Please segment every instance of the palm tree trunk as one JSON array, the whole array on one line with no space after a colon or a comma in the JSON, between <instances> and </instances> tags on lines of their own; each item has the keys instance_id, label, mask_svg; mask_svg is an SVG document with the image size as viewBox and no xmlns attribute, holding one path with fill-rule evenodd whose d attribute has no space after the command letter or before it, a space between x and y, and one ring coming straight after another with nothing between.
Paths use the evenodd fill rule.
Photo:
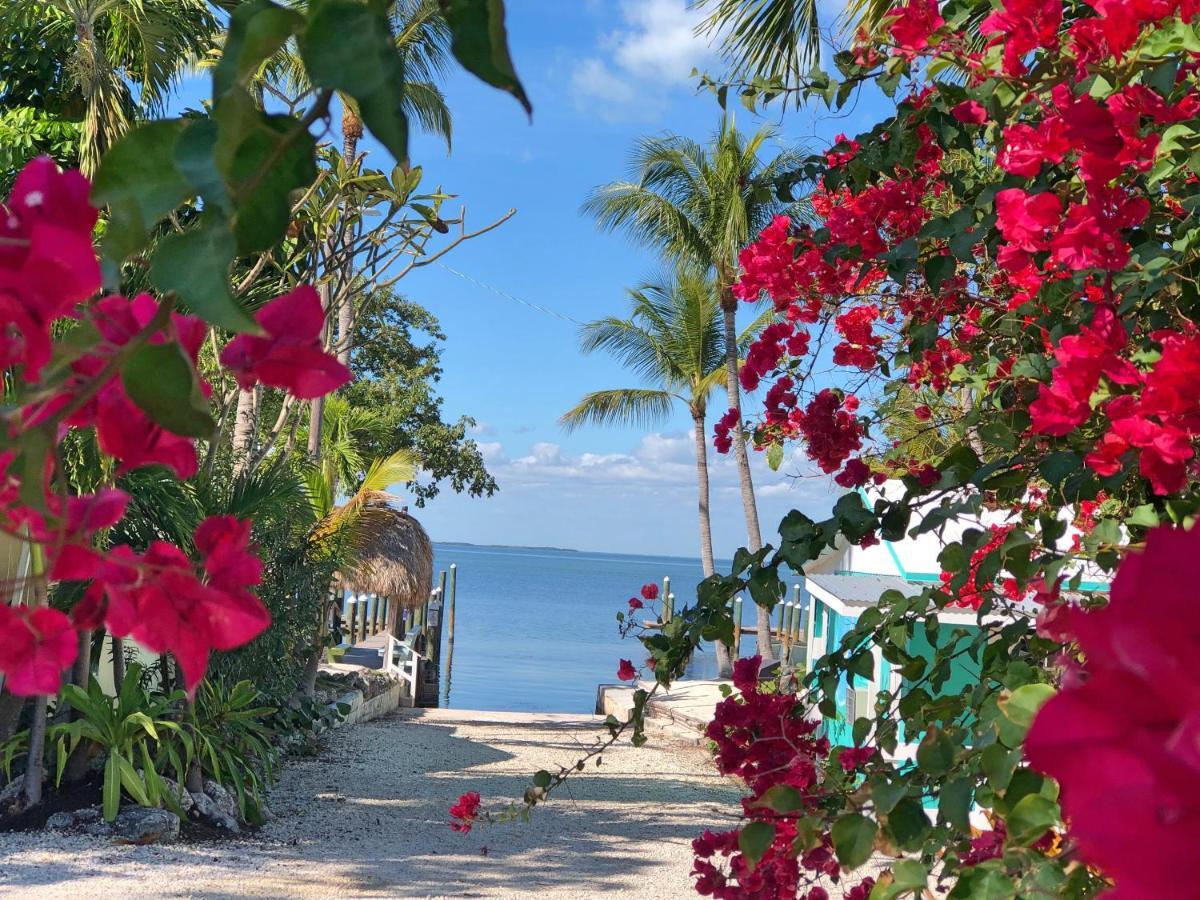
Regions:
<instances>
[{"instance_id":1,"label":"palm tree trunk","mask_svg":"<svg viewBox=\"0 0 1200 900\"><path fill-rule=\"evenodd\" d=\"M80 630L77 635L78 643L78 651L72 674L72 683L86 693L91 676L91 658L92 630ZM83 780L87 773L88 762L87 745L81 742L69 759L65 773L65 778L68 783L77 783ZM72 708L69 714L69 721L75 720L80 714Z\"/></svg>"},{"instance_id":2,"label":"palm tree trunk","mask_svg":"<svg viewBox=\"0 0 1200 900\"><path fill-rule=\"evenodd\" d=\"M233 437L233 471L235 475L241 474L248 467L253 449L257 403L257 393L253 390L248 391L239 391L236 410Z\"/></svg>"},{"instance_id":3,"label":"palm tree trunk","mask_svg":"<svg viewBox=\"0 0 1200 900\"><path fill-rule=\"evenodd\" d=\"M705 412L693 410L694 433L698 491L698 513L702 569L705 579L715 573L715 564L712 541L710 507L710 484L707 457ZM728 677L732 672L730 646L719 640L714 646L719 677Z\"/></svg>"},{"instance_id":4,"label":"palm tree trunk","mask_svg":"<svg viewBox=\"0 0 1200 900\"><path fill-rule=\"evenodd\" d=\"M747 529L748 549L751 553L756 552L763 546L752 477L745 440L740 428L735 428L732 433L734 454L739 476L744 515ZM726 358L727 387L729 407L738 410L739 420L741 416L740 392L738 374L739 356L736 323L737 301L723 278L722 295L722 309ZM756 604L757 650L764 663L773 661L775 657L771 640L771 610Z\"/></svg>"},{"instance_id":5,"label":"palm tree trunk","mask_svg":"<svg viewBox=\"0 0 1200 900\"><path fill-rule=\"evenodd\" d=\"M343 296L338 308L338 328L337 359L344 365L349 365L351 356L353 324L354 319L352 302L353 292L348 289L342 292ZM343 139L343 161L347 171L353 167L357 158L357 145L363 134L363 122L354 109L343 101L342 125ZM344 282L349 283L349 277Z\"/></svg>"}]
</instances>

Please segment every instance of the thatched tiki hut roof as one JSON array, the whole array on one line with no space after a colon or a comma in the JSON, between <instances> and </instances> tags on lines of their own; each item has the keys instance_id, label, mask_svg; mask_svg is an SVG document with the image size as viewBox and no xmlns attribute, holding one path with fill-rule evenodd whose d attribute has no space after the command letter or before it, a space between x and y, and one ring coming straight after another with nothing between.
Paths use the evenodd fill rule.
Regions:
<instances>
[{"instance_id":1,"label":"thatched tiki hut roof","mask_svg":"<svg viewBox=\"0 0 1200 900\"><path fill-rule=\"evenodd\" d=\"M367 513L371 518L370 535L355 554L356 566L346 574L346 587L357 593L373 593L392 600L389 626L393 624L395 612L401 607L412 608L419 607L429 599L433 584L433 548L430 538L418 521L407 513L384 502L370 503Z\"/></svg>"}]
</instances>

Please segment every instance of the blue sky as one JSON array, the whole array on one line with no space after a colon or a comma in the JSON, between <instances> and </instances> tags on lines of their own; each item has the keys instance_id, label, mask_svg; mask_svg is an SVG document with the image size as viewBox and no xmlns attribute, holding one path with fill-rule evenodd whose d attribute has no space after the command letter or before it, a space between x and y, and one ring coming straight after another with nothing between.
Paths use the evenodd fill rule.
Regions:
<instances>
[{"instance_id":1,"label":"blue sky","mask_svg":"<svg viewBox=\"0 0 1200 900\"><path fill-rule=\"evenodd\" d=\"M601 233L579 208L589 189L624 175L629 147L642 134L674 132L701 139L716 129L721 111L711 93L697 94L690 71L718 65L711 49L691 33L698 16L677 0L509 0L508 30L513 56L535 110L531 123L513 100L457 72L445 87L455 119L454 149L449 158L438 141L417 137L411 153L429 180L460 196L471 222L479 226L516 207L516 216L496 231L456 249L443 262L473 282L433 265L403 282L402 291L437 314L447 335L442 387L447 415L472 414L480 423L476 436L502 489L491 499L471 499L444 492L419 514L435 539L696 556L695 477L689 421L682 411L655 431L588 428L568 435L556 424L559 416L589 390L632 384L622 369L605 357L580 355L575 325L508 300L475 282L581 321L624 311L626 289L655 268L655 257L617 235ZM764 531L769 541L781 516L793 507L824 514L832 497L831 485L796 454L775 474L758 454L754 468ZM782 118L778 145L797 140L822 149L840 131L853 133L872 124L879 110L872 102L840 118L805 109ZM744 543L744 526L732 459L714 456L713 525L717 556L727 556ZM737 124L748 130L764 123L738 106ZM373 149L374 164L383 165L382 151Z\"/></svg>"},{"instance_id":2,"label":"blue sky","mask_svg":"<svg viewBox=\"0 0 1200 900\"><path fill-rule=\"evenodd\" d=\"M697 93L690 71L719 68L714 53L692 30L699 17L678 0L508 0L508 27L511 51L534 108L532 123L513 99L457 71L444 86L454 115L453 155L437 140L417 135L410 155L424 170L427 187L442 186L467 207L469 224L478 227L515 208L516 216L492 233L458 247L438 265L421 269L399 284L399 290L436 313L447 335L441 388L448 418L471 414L480 423L475 435L501 488L490 500L460 497L447 490L418 513L435 539L697 556L696 505L690 421L682 411L654 431L588 428L567 435L556 422L587 391L634 384L621 368L603 356L582 357L577 348L577 325L502 297L498 291L581 321L625 312L625 290L655 269L656 258L619 235L601 233L579 208L591 188L624 175L630 147L639 135L672 132L703 140L718 126L721 111L712 93ZM828 510L832 486L796 454L775 474L756 453L753 465L765 538L770 541L779 520L793 506L818 515ZM840 118L819 110L792 111L770 123L781 126L776 146L791 141L822 150L836 133L861 131L873 124L880 105L862 103ZM744 525L732 459L714 455L712 512L717 556L727 557L744 542ZM368 137L368 165L391 168L386 154ZM737 105L736 123L748 131L764 123Z\"/></svg>"}]
</instances>

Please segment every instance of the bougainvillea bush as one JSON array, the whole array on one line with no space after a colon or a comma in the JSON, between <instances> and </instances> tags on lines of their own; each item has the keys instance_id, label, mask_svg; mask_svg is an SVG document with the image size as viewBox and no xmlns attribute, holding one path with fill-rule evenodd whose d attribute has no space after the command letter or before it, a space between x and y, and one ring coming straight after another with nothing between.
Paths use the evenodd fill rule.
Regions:
<instances>
[{"instance_id":1,"label":"bougainvillea bush","mask_svg":"<svg viewBox=\"0 0 1200 900\"><path fill-rule=\"evenodd\" d=\"M755 598L770 599L781 563L802 567L840 535L857 544L975 519L983 506L1007 515L1003 527L970 530L942 551L942 582L910 597L886 595L808 675L792 715L833 711L832 694L849 673L871 674L871 645L903 675L903 690L880 693L874 714L853 723L854 746L823 755L818 747L777 768L779 789L756 782L739 839L707 836L697 843L699 889L717 896L823 894L827 846L850 871L876 850L900 859L869 888L871 897L894 897L937 884L955 897L1191 895L1183 872L1200 833L1200 771L1196 758L1197 682L1189 667L1195 590L1187 575L1200 538L1187 532L1198 504L1194 441L1200 433L1200 294L1196 293L1200 34L1193 2L1013 0L998 3L914 1L898 7L881 33L836 58L842 76L811 87L835 106L849 98L843 87L868 78L899 101L896 115L865 134L843 139L799 176L812 183L816 224L776 220L742 256L741 298L772 300L782 322L750 353L742 382L767 384L765 410L748 425L760 449L800 439L812 460L848 489L888 477L903 480L905 496L868 505L849 493L826 523L793 513L782 523L780 548L734 573L725 588L761 585ZM949 606L978 610L980 630L960 633L928 658L910 656L908 637ZM918 458L889 430L899 397L915 397L914 420L950 445L940 456ZM831 357L854 392L812 381L808 336L828 324L836 337ZM953 658L973 658L983 674L957 694L944 688ZM1082 562L1117 577L1109 594L1081 592ZM895 759L901 729L920 738L914 759ZM1065 550L1062 536L1072 518L1082 535ZM732 741L739 726L718 722L715 738ZM824 765L824 778L798 777L815 763ZM724 849L727 866L709 864Z\"/></svg>"},{"instance_id":2,"label":"bougainvillea bush","mask_svg":"<svg viewBox=\"0 0 1200 900\"><path fill-rule=\"evenodd\" d=\"M764 389L764 409L747 422L723 418L715 442L727 447L730 428L744 427L764 453L798 441L815 464L848 490L894 479L900 491L846 493L823 522L792 511L781 524L777 546L736 556L733 571L702 583L696 603L644 641L659 686L678 676L698 641L730 635L730 599L742 591L769 607L784 597L781 566L799 571L839 540L862 545L965 525L944 538L939 582L885 595L806 673L796 694L764 691L752 661L739 663L736 695L723 702L709 728L720 768L748 786L740 827L696 839L695 887L705 896L825 898L833 888L874 900L939 891L956 898L1198 896L1189 863L1200 838L1200 767L1196 560L1200 421L1200 25L1193 0L910 0L834 60L838 74L815 73L792 91L840 110L866 85L896 99L895 114L863 134L842 138L778 189L808 186L815 221L775 220L741 256L740 298L773 302L778 317L747 355L742 386ZM902 689L879 692L874 710L859 710L850 747L829 747L816 723L837 713L833 695L852 677L874 675L873 647L901 677ZM975 611L980 626L937 641L939 611ZM959 689L949 683L951 666L968 657L980 676ZM1085 590L1084 570L1111 580L1111 590ZM932 653L913 655L910 640L931 634ZM997 527L977 527L984 510Z\"/></svg>"}]
</instances>

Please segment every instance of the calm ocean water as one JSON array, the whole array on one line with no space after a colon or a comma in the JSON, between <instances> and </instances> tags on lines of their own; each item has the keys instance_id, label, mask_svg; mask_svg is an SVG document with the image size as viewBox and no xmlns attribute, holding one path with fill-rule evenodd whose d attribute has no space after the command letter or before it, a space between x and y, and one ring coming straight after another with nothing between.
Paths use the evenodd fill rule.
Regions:
<instances>
[{"instance_id":1,"label":"calm ocean water","mask_svg":"<svg viewBox=\"0 0 1200 900\"><path fill-rule=\"evenodd\" d=\"M435 571L457 564L456 629L447 705L455 708L549 712L592 712L598 683L615 683L618 660L623 657L639 663L645 656L636 638L620 639L615 615L642 584L670 576L677 609L694 602L695 589L702 576L699 561L673 557L641 556L520 548L499 548L435 544ZM698 654L689 673L693 677L712 677L716 667L710 649ZM753 653L754 638L744 636L742 655ZM753 610L743 609L746 624L752 624ZM448 673L443 669L443 697Z\"/></svg>"}]
</instances>

